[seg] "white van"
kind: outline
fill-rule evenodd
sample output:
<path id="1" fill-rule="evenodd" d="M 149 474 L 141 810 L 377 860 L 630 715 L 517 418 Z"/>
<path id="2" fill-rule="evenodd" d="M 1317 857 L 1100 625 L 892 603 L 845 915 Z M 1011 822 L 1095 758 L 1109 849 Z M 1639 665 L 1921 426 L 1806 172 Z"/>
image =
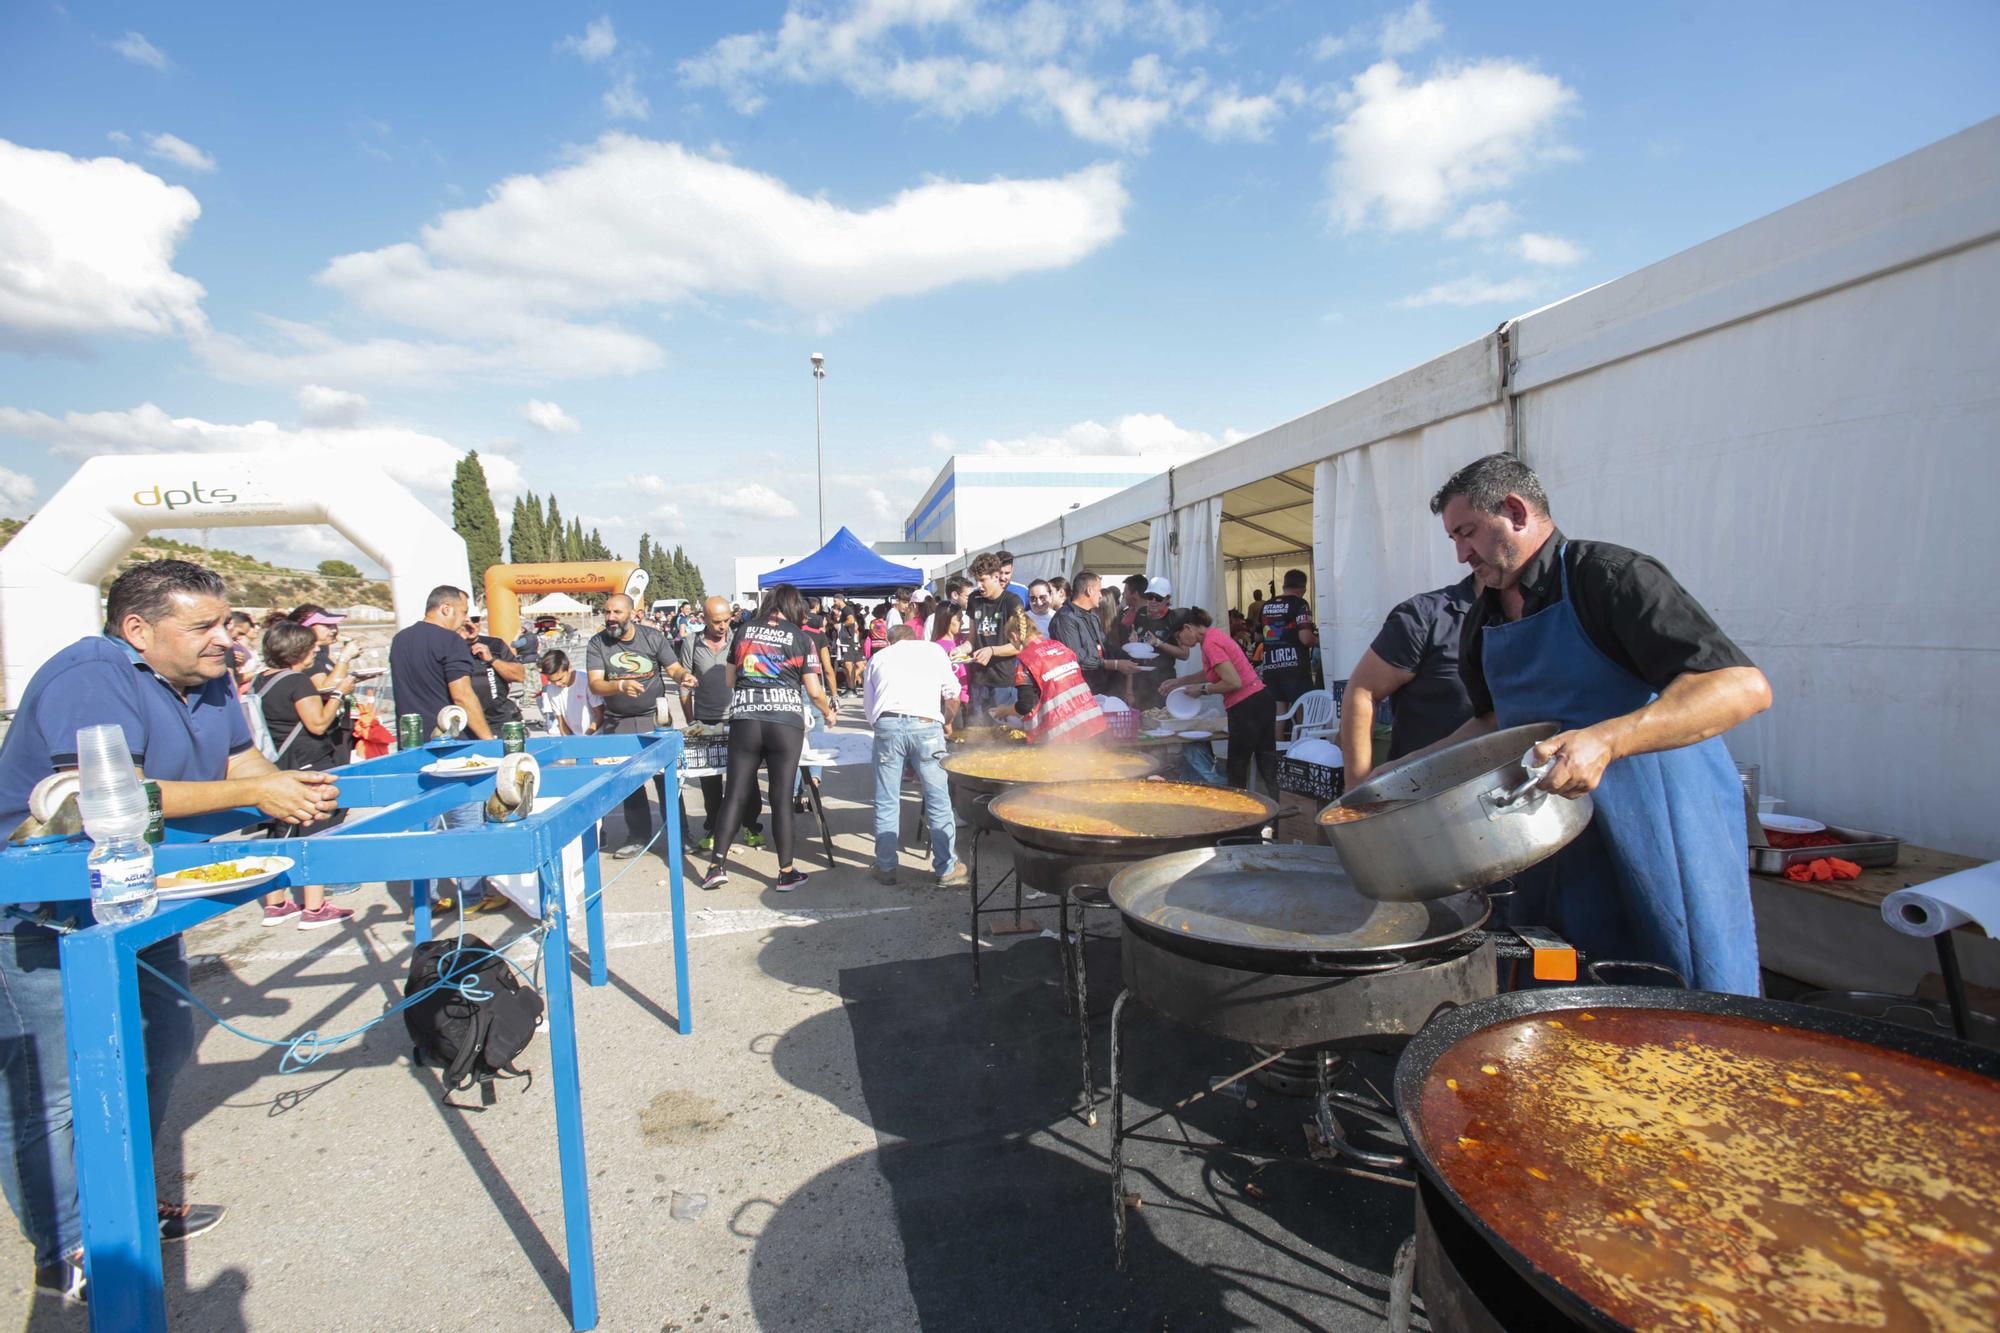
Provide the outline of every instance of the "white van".
<path id="1" fill-rule="evenodd" d="M 650 605 L 649 611 L 652 615 L 657 616 L 662 614 L 671 615 L 676 613 L 681 606 L 685 604 L 686 599 L 676 598 L 654 600 Z"/>

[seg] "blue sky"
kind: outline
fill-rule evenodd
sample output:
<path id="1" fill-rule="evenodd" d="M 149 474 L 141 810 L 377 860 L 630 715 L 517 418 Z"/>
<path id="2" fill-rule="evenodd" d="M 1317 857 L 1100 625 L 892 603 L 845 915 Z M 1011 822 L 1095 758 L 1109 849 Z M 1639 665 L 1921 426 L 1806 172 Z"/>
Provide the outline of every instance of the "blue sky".
<path id="1" fill-rule="evenodd" d="M 91 452 L 329 446 L 352 465 L 346 485 L 385 473 L 438 500 L 458 452 L 479 449 L 506 510 L 516 490 L 550 491 L 629 555 L 641 531 L 687 545 L 717 583 L 733 553 L 805 550 L 814 539 L 811 351 L 824 351 L 829 520 L 888 537 L 948 452 L 1126 451 L 1175 460 L 1269 427 L 1478 336 L 1505 318 L 1640 267 L 1977 122 L 2000 110 L 2000 4 L 1388 4 L 839 0 L 821 5 L 10 5 L 0 12 L 0 515 L 30 513 Z M 227 544 L 308 562 L 351 552 L 331 531 L 233 533 Z"/>

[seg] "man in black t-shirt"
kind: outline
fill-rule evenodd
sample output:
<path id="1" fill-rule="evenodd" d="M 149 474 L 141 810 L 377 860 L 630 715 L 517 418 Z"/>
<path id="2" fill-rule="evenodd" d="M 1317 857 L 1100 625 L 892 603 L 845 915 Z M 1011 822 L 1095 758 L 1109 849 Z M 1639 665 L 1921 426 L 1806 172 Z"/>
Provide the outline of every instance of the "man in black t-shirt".
<path id="1" fill-rule="evenodd" d="M 601 734 L 650 733 L 658 728 L 657 706 L 670 676 L 693 687 L 694 678 L 678 661 L 664 632 L 643 621 L 629 597 L 614 593 L 604 601 L 604 630 L 591 637 L 585 650 L 589 691 L 602 701 Z M 625 839 L 613 854 L 619 860 L 637 856 L 651 835 L 651 816 L 644 784 L 624 800 Z M 664 810 L 665 793 L 663 780 L 660 789 Z"/>
<path id="2" fill-rule="evenodd" d="M 1470 575 L 1456 584 L 1416 595 L 1393 609 L 1351 673 L 1340 708 L 1340 742 L 1347 784 L 1358 785 L 1377 767 L 1372 740 L 1378 704 L 1394 695 L 1393 733 L 1385 760 L 1396 760 L 1451 735 L 1474 714 L 1459 669 L 1459 645 L 1464 618 L 1477 593 Z"/>
<path id="3" fill-rule="evenodd" d="M 1282 706 L 1289 706 L 1312 687 L 1311 650 L 1318 644 L 1311 606 L 1304 596 L 1308 578 L 1303 570 L 1293 569 L 1285 572 L 1282 595 L 1266 600 L 1258 610 L 1255 630 L 1263 651 L 1259 674 Z"/>
<path id="4" fill-rule="evenodd" d="M 474 661 L 473 688 L 479 699 L 491 726 L 521 719 L 521 710 L 511 693 L 511 686 L 525 681 L 525 667 L 512 647 L 496 637 L 479 633 L 476 622 L 469 620 L 459 631 Z"/>
<path id="5" fill-rule="evenodd" d="M 468 595 L 461 589 L 443 585 L 430 591 L 423 620 L 398 632 L 391 641 L 389 660 L 398 715 L 419 713 L 426 738 L 436 730 L 439 712 L 454 702 L 466 710 L 470 735 L 490 740 L 494 735 L 472 683 L 475 664 L 458 629 L 468 613 Z"/>
<path id="6" fill-rule="evenodd" d="M 1018 647 L 1009 637 L 1009 626 L 1015 616 L 1025 613 L 1022 601 L 1005 587 L 1002 562 L 992 553 L 980 554 L 970 567 L 977 588 L 967 603 L 968 640 L 973 651 L 969 675 L 969 719 L 986 719 L 994 708 L 1015 703 L 1018 692 L 1015 683 Z"/>
<path id="7" fill-rule="evenodd" d="M 429 592 L 424 620 L 400 630 L 391 641 L 389 660 L 397 714 L 419 714 L 426 738 L 436 731 L 441 710 L 454 703 L 466 711 L 468 733 L 481 740 L 495 737 L 472 681 L 476 666 L 459 631 L 469 612 L 469 595 L 462 589 L 443 584 Z M 474 801 L 446 811 L 441 820 L 444 829 L 477 828 L 484 820 L 481 802 Z M 434 882 L 440 907 L 447 904 L 460 893 L 456 879 L 442 878 Z"/>

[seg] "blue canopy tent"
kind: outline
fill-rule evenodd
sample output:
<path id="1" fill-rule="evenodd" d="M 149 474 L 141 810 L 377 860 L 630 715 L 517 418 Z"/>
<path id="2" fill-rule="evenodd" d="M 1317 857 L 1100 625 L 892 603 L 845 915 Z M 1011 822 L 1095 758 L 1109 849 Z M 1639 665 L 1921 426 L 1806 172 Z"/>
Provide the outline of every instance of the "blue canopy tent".
<path id="1" fill-rule="evenodd" d="M 926 577 L 921 569 L 894 563 L 879 556 L 843 526 L 819 551 L 794 563 L 758 576 L 760 589 L 788 582 L 807 592 L 887 593 L 897 588 L 915 588 L 923 586 Z"/>

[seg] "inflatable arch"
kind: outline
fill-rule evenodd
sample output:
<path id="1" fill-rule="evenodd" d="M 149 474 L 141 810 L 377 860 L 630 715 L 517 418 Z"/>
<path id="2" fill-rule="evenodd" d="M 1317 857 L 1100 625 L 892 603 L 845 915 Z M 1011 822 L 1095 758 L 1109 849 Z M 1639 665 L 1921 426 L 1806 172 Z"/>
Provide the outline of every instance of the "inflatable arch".
<path id="1" fill-rule="evenodd" d="M 521 631 L 521 598 L 559 592 L 624 593 L 643 611 L 643 598 L 650 576 L 634 562 L 614 560 L 493 565 L 484 574 L 484 591 L 487 614 L 486 633 L 511 643 Z"/>
<path id="2" fill-rule="evenodd" d="M 103 628 L 98 584 L 143 534 L 156 529 L 328 524 L 388 571 L 395 617 L 402 625 L 421 620 L 428 591 L 441 583 L 470 587 L 467 548 L 452 527 L 401 486 L 378 476 L 362 484 L 329 480 L 351 475 L 351 464 L 324 450 L 301 449 L 283 453 L 102 455 L 86 461 L 0 553 L 0 698 L 15 705 L 36 668 L 64 646 Z"/>

